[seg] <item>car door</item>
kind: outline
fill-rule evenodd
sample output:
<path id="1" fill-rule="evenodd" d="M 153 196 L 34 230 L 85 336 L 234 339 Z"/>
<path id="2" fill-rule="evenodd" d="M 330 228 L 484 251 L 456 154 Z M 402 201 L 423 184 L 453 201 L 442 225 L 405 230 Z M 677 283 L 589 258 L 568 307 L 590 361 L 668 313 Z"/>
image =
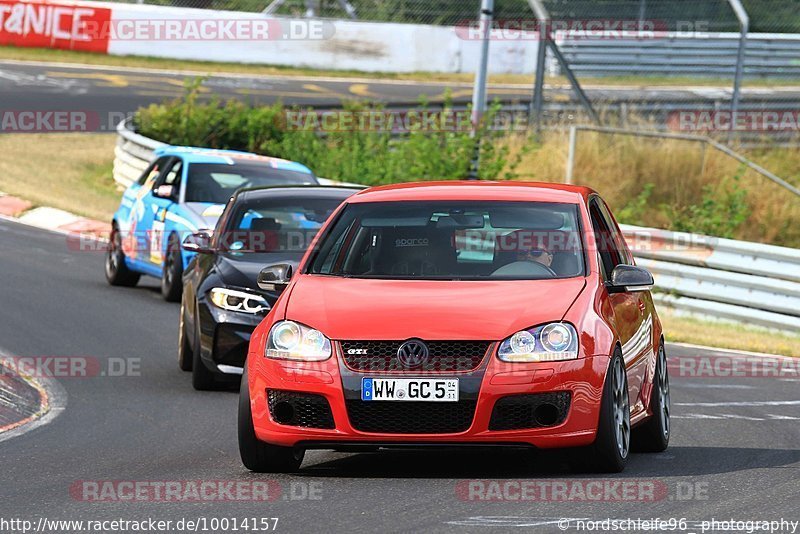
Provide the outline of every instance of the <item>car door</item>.
<path id="1" fill-rule="evenodd" d="M 124 202 L 131 206 L 127 216 L 127 220 L 120 222 L 121 228 L 126 231 L 123 237 L 123 247 L 127 260 L 133 263 L 135 267 L 142 268 L 148 266 L 149 252 L 150 247 L 148 231 L 152 224 L 151 206 L 153 188 L 166 167 L 172 158 L 168 156 L 158 158 L 152 163 L 139 179 L 136 184 L 127 190 L 123 198 Z"/>
<path id="2" fill-rule="evenodd" d="M 633 415 L 644 408 L 640 395 L 647 371 L 647 365 L 652 354 L 652 335 L 653 327 L 651 309 L 645 302 L 644 292 L 630 292 L 629 291 L 608 294 L 613 312 L 613 323 L 616 328 L 622 347 L 622 352 L 628 375 L 628 383 Z M 600 241 L 598 249 L 603 267 L 603 275 L 608 281 L 614 268 L 621 264 L 634 265 L 632 256 L 617 225 L 604 202 L 598 197 L 593 197 L 590 206 L 593 226 L 600 231 Z"/>
<path id="3" fill-rule="evenodd" d="M 146 218 L 145 224 L 149 225 L 146 229 L 149 239 L 149 253 L 148 260 L 151 265 L 160 269 L 164 260 L 166 225 L 167 212 L 173 209 L 179 200 L 183 162 L 180 158 L 172 157 L 165 165 L 151 191 L 150 206 Z"/>

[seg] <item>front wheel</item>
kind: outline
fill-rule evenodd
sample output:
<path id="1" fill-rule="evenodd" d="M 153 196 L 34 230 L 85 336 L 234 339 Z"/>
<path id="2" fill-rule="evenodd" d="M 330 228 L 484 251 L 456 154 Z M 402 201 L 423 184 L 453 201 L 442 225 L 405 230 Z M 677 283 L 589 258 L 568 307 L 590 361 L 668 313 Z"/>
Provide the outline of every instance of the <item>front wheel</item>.
<path id="1" fill-rule="evenodd" d="M 659 348 L 650 403 L 652 418 L 635 429 L 633 436 L 635 449 L 644 452 L 662 452 L 667 449 L 669 443 L 671 427 L 670 422 L 670 391 L 668 369 L 666 354 L 662 342 Z"/>
<path id="2" fill-rule="evenodd" d="M 181 296 L 182 290 L 182 285 L 183 263 L 179 243 L 177 237 L 173 234 L 169 239 L 162 272 L 161 283 L 161 292 L 164 299 L 169 302 L 178 302 Z"/>
<path id="3" fill-rule="evenodd" d="M 268 444 L 258 440 L 253 426 L 247 374 L 246 370 L 241 382 L 238 412 L 238 439 L 240 455 L 244 466 L 249 470 L 260 473 L 290 473 L 298 470 L 304 458 L 304 450 Z"/>
<path id="4" fill-rule="evenodd" d="M 128 268 L 125 262 L 125 255 L 122 249 L 121 233 L 115 223 L 112 230 L 106 254 L 104 269 L 106 278 L 108 283 L 113 286 L 132 287 L 136 285 L 140 278 L 140 274 L 133 271 Z"/>
<path id="5" fill-rule="evenodd" d="M 595 442 L 591 447 L 589 458 L 591 466 L 595 471 L 612 473 L 624 470 L 630 451 L 630 438 L 631 434 L 630 411 L 627 376 L 621 352 L 618 348 L 610 363 L 605 382 L 603 394 L 601 401 L 600 414 L 597 435 Z"/>

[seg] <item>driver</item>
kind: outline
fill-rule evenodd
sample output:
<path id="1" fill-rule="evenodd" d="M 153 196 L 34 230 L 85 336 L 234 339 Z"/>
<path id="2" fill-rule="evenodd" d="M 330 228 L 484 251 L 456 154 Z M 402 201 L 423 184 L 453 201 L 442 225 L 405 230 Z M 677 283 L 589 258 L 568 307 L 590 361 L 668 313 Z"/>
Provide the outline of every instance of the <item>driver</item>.
<path id="1" fill-rule="evenodd" d="M 539 263 L 550 269 L 553 261 L 553 253 L 545 248 L 534 247 L 529 249 L 520 248 L 517 252 L 517 261 L 526 261 Z"/>

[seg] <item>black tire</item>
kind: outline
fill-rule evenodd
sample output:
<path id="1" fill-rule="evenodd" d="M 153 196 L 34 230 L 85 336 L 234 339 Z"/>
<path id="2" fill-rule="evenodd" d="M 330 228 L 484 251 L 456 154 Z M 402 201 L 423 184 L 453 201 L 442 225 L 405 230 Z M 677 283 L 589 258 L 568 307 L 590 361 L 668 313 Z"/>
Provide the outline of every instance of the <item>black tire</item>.
<path id="1" fill-rule="evenodd" d="M 207 391 L 216 389 L 216 385 L 215 374 L 205 366 L 201 359 L 200 330 L 200 316 L 196 309 L 195 316 L 195 327 L 194 331 L 195 349 L 193 352 L 192 369 L 192 384 L 195 390 L 202 391 Z"/>
<path id="2" fill-rule="evenodd" d="M 188 335 L 186 334 L 185 305 L 185 296 L 181 300 L 179 324 L 178 351 L 178 362 L 179 366 L 182 371 L 192 371 L 193 367 L 193 353 Z"/>
<path id="3" fill-rule="evenodd" d="M 106 254 L 104 270 L 107 281 L 111 286 L 134 287 L 138 282 L 141 275 L 129 269 L 125 263 L 125 256 L 121 244 L 121 236 L 117 225 L 113 224 L 108 246 Z"/>
<path id="4" fill-rule="evenodd" d="M 238 440 L 241 459 L 245 467 L 251 471 L 262 473 L 287 473 L 296 472 L 302 463 L 305 450 L 273 445 L 260 441 L 256 436 L 253 426 L 251 410 L 247 375 L 246 370 L 241 382 L 238 410 Z"/>
<path id="5" fill-rule="evenodd" d="M 653 416 L 633 431 L 633 444 L 636 451 L 647 452 L 662 452 L 666 450 L 669 444 L 671 430 L 670 417 L 671 408 L 670 403 L 670 392 L 668 368 L 665 350 L 662 342 L 659 348 L 655 371 L 653 389 L 651 394 L 650 405 Z"/>
<path id="6" fill-rule="evenodd" d="M 161 292 L 164 299 L 169 302 L 177 302 L 181 299 L 182 286 L 183 262 L 179 243 L 176 235 L 172 234 L 169 238 L 162 271 L 161 284 Z"/>
<path id="7" fill-rule="evenodd" d="M 627 376 L 621 352 L 618 348 L 612 357 L 606 377 L 601 404 L 600 415 L 596 440 L 590 448 L 589 460 L 591 469 L 597 472 L 610 473 L 615 473 L 623 471 L 630 453 L 630 406 L 628 392 Z"/>

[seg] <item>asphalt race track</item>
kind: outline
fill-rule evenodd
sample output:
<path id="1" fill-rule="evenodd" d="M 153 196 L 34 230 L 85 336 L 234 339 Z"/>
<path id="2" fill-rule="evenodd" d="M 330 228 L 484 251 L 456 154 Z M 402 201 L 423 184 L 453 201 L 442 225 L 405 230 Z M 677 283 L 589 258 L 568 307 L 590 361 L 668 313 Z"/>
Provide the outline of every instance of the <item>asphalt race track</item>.
<path id="1" fill-rule="evenodd" d="M 106 360 L 125 361 L 128 376 L 60 377 L 66 409 L 48 424 L 0 443 L 0 514 L 1 518 L 80 520 L 278 517 L 278 532 L 520 531 L 555 532 L 560 518 L 686 518 L 690 527 L 703 520 L 797 520 L 800 497 L 800 396 L 797 379 L 757 378 L 676 378 L 672 379 L 673 440 L 667 453 L 654 455 L 634 454 L 624 474 L 604 477 L 610 484 L 648 482 L 656 487 L 655 497 L 624 501 L 611 497 L 589 502 L 585 500 L 505 501 L 472 501 L 463 490 L 473 480 L 583 482 L 600 478 L 569 469 L 563 455 L 471 452 L 390 452 L 353 454 L 312 451 L 297 475 L 253 475 L 239 463 L 236 435 L 237 395 L 233 392 L 195 392 L 175 361 L 178 305 L 163 303 L 154 279 L 132 289 L 109 288 L 102 275 L 103 253 L 70 250 L 65 236 L 0 220 L 0 267 L 3 305 L 0 309 L 0 351 L 20 357 L 65 356 L 95 359 L 104 370 Z M 121 501 L 92 502 L 75 489 L 82 481 L 267 481 L 276 493 L 272 501 L 179 502 Z M 671 357 L 689 354 L 686 349 L 669 348 Z"/>
<path id="2" fill-rule="evenodd" d="M 113 131 L 119 121 L 142 106 L 181 96 L 184 92 L 184 80 L 200 74 L 141 69 L 54 64 L 0 60 L 0 111 L 83 111 L 100 116 L 99 131 Z M 472 84 L 441 82 L 385 81 L 376 79 L 258 76 L 243 74 L 221 74 L 208 77 L 203 83 L 201 97 L 216 95 L 223 99 L 234 97 L 256 103 L 270 103 L 278 100 L 302 106 L 327 107 L 340 105 L 346 99 L 364 99 L 389 103 L 394 107 L 415 106 L 423 94 L 431 103 L 442 102 L 448 87 L 455 102 L 465 104 L 471 100 Z M 712 109 L 730 100 L 730 88 L 689 87 L 595 86 L 588 84 L 584 87 L 591 101 L 611 104 L 630 103 L 653 108 L 691 108 L 695 106 Z M 743 106 L 781 108 L 800 100 L 800 87 L 744 88 L 742 95 Z M 527 104 L 531 100 L 532 86 L 516 85 L 490 85 L 489 98 L 508 103 Z M 549 88 L 545 95 L 547 109 L 575 109 L 578 105 L 575 95 L 568 86 Z"/>

